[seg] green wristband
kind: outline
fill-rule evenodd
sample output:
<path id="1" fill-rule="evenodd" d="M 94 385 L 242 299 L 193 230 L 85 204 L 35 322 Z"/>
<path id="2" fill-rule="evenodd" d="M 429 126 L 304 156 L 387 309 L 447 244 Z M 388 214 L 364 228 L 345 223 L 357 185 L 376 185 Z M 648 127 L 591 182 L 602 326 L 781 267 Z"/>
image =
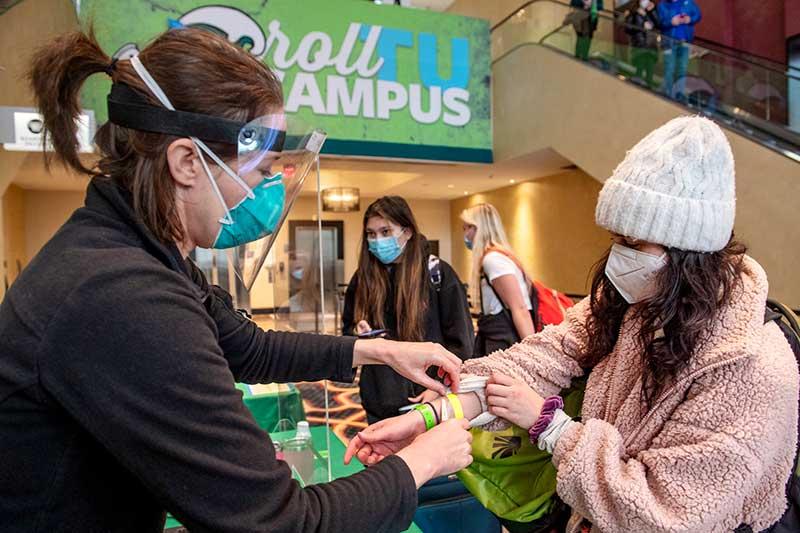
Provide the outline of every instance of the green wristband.
<path id="1" fill-rule="evenodd" d="M 426 431 L 431 429 L 436 426 L 436 422 L 435 415 L 431 406 L 427 404 L 422 404 L 414 407 L 414 410 L 420 413 L 424 420 L 426 428 Z"/>

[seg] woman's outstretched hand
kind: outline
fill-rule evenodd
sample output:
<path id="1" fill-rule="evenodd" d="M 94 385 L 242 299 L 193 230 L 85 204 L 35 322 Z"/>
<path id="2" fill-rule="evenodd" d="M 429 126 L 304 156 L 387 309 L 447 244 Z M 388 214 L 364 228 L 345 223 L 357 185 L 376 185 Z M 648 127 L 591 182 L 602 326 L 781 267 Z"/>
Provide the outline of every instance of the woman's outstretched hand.
<path id="1" fill-rule="evenodd" d="M 468 421 L 451 419 L 426 432 L 424 422 L 419 413 L 413 412 L 396 417 L 384 420 L 367 428 L 351 440 L 345 455 L 345 464 L 349 464 L 353 457 L 357 457 L 364 465 L 374 465 L 390 455 L 396 455 L 406 462 L 414 478 L 417 488 L 435 477 L 452 473 L 467 467 L 472 462 L 471 449 L 472 435 L 467 431 L 469 426 Z"/>
<path id="2" fill-rule="evenodd" d="M 355 344 L 353 366 L 369 364 L 384 364 L 391 367 L 402 376 L 441 395 L 446 394 L 446 383 L 454 392 L 458 391 L 460 371 L 462 361 L 456 356 L 438 344 L 432 343 L 399 342 L 382 339 L 358 339 Z M 445 385 L 427 375 L 427 370 L 432 367 L 437 367 L 439 376 L 444 378 Z"/>
<path id="3" fill-rule="evenodd" d="M 354 456 L 364 465 L 373 465 L 388 456 L 394 454 L 407 446 L 418 436 L 425 432 L 425 425 L 421 416 L 415 412 L 411 412 L 399 416 L 383 420 L 372 425 L 357 434 L 350 442 L 347 448 L 344 459 L 345 464 L 349 464 Z"/>

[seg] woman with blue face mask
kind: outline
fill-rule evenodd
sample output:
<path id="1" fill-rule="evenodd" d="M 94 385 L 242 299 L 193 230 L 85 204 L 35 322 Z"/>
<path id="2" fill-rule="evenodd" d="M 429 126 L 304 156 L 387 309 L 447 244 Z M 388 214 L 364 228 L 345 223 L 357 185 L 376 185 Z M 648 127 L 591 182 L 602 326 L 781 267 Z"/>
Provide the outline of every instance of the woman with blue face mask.
<path id="1" fill-rule="evenodd" d="M 34 54 L 29 79 L 57 159 L 75 171 L 91 176 L 84 202 L 10 287 L 0 307 L 0 526 L 4 533 L 39 531 L 104 531 L 156 533 L 163 530 L 167 510 L 193 532 L 402 531 L 410 525 L 417 503 L 417 488 L 433 477 L 453 472 L 469 464 L 469 434 L 460 421 L 406 442 L 396 459 L 343 480 L 303 488 L 276 454 L 269 435 L 256 425 L 234 384 L 330 379 L 353 381 L 357 366 L 389 364 L 401 376 L 444 391 L 444 386 L 425 373 L 439 366 L 457 383 L 461 360 L 437 345 L 265 331 L 233 307 L 229 293 L 210 284 L 189 258 L 195 247 L 229 249 L 234 267 L 247 285 L 255 277 L 268 249 L 322 144 L 324 133 L 300 128 L 282 113 L 282 87 L 277 77 L 263 63 L 216 34 L 198 29 L 175 29 L 158 36 L 134 58 L 111 61 L 92 36 L 78 32 L 56 38 Z M 112 78 L 107 121 L 97 131 L 98 158 L 91 169 L 77 153 L 76 133 L 80 88 L 88 77 L 103 72 Z"/>
<path id="2" fill-rule="evenodd" d="M 363 220 L 364 231 L 358 267 L 347 289 L 342 319 L 344 335 L 367 335 L 376 330 L 384 330 L 387 338 L 406 341 L 426 341 L 440 344 L 461 358 L 466 359 L 472 355 L 473 329 L 465 292 L 457 275 L 449 264 L 428 253 L 428 243 L 420 232 L 412 212 L 406 201 L 402 197 L 391 196 L 378 199 L 367 208 Z M 366 366 L 362 368 L 360 381 L 361 399 L 370 423 L 399 414 L 397 410 L 426 390 L 387 367 Z"/>
<path id="3" fill-rule="evenodd" d="M 472 270 L 470 282 L 473 300 L 480 309 L 474 355 L 481 356 L 506 348 L 534 333 L 535 329 L 531 298 L 532 280 L 509 244 L 500 214 L 494 206 L 484 203 L 467 208 L 460 214 L 463 225 L 465 246 L 472 252 Z"/>

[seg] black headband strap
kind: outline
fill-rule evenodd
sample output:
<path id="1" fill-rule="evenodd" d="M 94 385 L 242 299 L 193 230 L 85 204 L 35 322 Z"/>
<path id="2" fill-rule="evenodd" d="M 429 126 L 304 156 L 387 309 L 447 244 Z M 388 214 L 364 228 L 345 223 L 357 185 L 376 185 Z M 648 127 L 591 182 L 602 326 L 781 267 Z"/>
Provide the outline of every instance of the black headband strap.
<path id="1" fill-rule="evenodd" d="M 109 120 L 116 125 L 137 130 L 187 137 L 196 137 L 207 142 L 217 142 L 237 145 L 239 134 L 245 124 L 223 118 L 183 111 L 172 111 L 165 108 L 151 105 L 138 93 L 123 83 L 114 83 L 107 99 Z"/>
<path id="2" fill-rule="evenodd" d="M 108 76 L 112 76 L 117 64 L 118 60 L 118 58 L 114 57 L 111 62 L 106 66 L 105 71 Z"/>

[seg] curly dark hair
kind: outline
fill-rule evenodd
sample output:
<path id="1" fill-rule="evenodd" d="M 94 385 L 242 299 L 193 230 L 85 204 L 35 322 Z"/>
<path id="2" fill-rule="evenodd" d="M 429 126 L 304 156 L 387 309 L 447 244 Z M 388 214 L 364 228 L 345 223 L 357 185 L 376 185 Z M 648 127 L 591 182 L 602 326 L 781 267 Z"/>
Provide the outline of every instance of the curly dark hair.
<path id="1" fill-rule="evenodd" d="M 585 350 L 578 358 L 584 368 L 591 368 L 611 353 L 619 337 L 623 321 L 627 317 L 641 325 L 637 341 L 643 347 L 644 371 L 642 393 L 646 403 L 649 407 L 669 383 L 689 362 L 699 344 L 708 339 L 713 321 L 720 309 L 730 301 L 741 279 L 746 248 L 733 237 L 723 250 L 711 253 L 704 253 L 667 249 L 668 263 L 656 277 L 657 288 L 654 296 L 639 304 L 629 305 L 606 277 L 605 270 L 610 250 L 598 261 L 593 270 L 590 301 L 591 313 L 585 325 L 587 338 Z"/>

